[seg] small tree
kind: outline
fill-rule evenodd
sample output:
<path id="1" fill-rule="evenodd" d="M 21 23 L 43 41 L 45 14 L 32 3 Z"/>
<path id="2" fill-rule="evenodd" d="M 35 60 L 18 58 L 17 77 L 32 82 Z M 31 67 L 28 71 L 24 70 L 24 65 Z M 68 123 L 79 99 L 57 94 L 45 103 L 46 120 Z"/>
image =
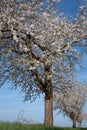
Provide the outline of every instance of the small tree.
<path id="1" fill-rule="evenodd" d="M 63 114 L 68 116 L 73 122 L 73 128 L 76 128 L 76 122 L 79 122 L 81 127 L 82 115 L 83 106 L 85 103 L 85 98 L 86 100 L 85 94 L 86 96 L 87 89 L 84 85 L 84 87 L 80 86 L 81 84 L 80 85 L 76 83 L 72 82 L 73 83 L 69 85 L 71 86 L 66 88 L 68 90 L 63 93 L 61 92 L 54 92 L 54 110 L 55 110 L 59 109 L 61 113 L 62 111 L 63 113 Z"/>

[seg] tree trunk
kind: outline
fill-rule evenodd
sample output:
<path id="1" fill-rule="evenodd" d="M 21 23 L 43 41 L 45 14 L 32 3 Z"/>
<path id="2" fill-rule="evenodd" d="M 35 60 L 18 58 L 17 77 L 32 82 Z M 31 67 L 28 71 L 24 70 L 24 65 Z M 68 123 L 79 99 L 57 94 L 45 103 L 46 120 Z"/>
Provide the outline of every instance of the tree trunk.
<path id="1" fill-rule="evenodd" d="M 46 98 L 48 97 L 45 95 L 45 110 L 44 121 L 44 125 L 54 126 L 53 125 L 53 95 L 50 96 L 50 98 Z"/>
<path id="2" fill-rule="evenodd" d="M 78 128 L 81 128 L 82 127 L 81 122 L 82 121 L 78 122 Z"/>
<path id="3" fill-rule="evenodd" d="M 73 122 L 73 128 L 76 128 L 76 119 L 74 117 Z"/>
<path id="4" fill-rule="evenodd" d="M 53 125 L 53 95 L 52 80 L 52 58 L 50 57 L 49 61 L 48 59 L 44 62 L 45 74 L 45 84 L 44 88 L 45 96 L 45 102 L 44 100 L 45 105 L 45 109 L 44 112 L 45 110 L 44 117 L 44 125 L 54 126 Z"/>

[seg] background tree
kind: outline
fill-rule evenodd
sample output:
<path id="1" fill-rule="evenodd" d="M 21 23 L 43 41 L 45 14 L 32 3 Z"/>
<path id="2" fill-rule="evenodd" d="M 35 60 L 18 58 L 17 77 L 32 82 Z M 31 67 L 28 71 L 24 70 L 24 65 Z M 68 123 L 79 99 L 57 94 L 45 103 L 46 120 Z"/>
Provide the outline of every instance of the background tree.
<path id="1" fill-rule="evenodd" d="M 82 15 L 78 16 L 76 20 L 74 23 L 68 21 L 64 15 L 59 15 L 61 16 L 56 15 L 56 12 L 54 6 L 57 1 L 51 0 L 52 1 L 47 0 L 43 2 L 39 0 L 29 0 L 31 1 L 25 0 L 9 0 L 5 1 L 1 0 L 0 3 L 0 59 L 0 86 L 1 86 L 5 83 L 10 81 L 12 84 L 12 88 L 16 89 L 19 85 L 21 89 L 21 91 L 25 93 L 25 101 L 29 101 L 28 100 L 32 101 L 36 99 L 40 94 L 44 94 L 45 96 L 45 117 L 44 124 L 47 125 L 52 125 L 53 123 L 53 90 L 54 90 L 58 89 L 63 90 L 62 84 L 64 83 L 65 79 L 67 79 L 67 76 L 71 78 L 72 71 L 74 68 L 74 63 L 78 61 L 80 54 L 76 50 L 74 47 L 78 45 L 83 46 L 83 44 L 84 38 L 85 40 L 87 35 L 86 28 L 87 30 L 86 15 L 85 10 L 84 10 Z M 86 45 L 85 41 L 84 45 Z M 59 83 L 58 87 L 57 83 Z M 58 81 L 58 78 L 55 77 L 59 77 Z"/>
<path id="2" fill-rule="evenodd" d="M 63 112 L 63 114 L 69 117 L 73 122 L 73 128 L 76 128 L 76 123 L 77 121 L 80 125 L 81 128 L 81 123 L 83 119 L 82 120 L 83 116 L 82 118 L 83 113 L 83 109 L 85 102 L 87 98 L 86 92 L 87 94 L 87 88 L 85 84 L 84 85 L 82 84 L 78 84 L 74 82 L 72 82 L 71 84 L 70 82 L 70 87 L 66 86 L 65 92 L 61 93 L 63 92 L 54 92 L 54 110 L 59 110 L 59 112 Z"/>

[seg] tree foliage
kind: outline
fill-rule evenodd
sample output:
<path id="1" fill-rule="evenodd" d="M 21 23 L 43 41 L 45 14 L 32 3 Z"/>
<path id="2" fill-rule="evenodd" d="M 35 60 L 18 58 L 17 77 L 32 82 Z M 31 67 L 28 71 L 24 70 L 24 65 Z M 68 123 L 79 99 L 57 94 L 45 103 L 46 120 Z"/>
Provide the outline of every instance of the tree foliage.
<path id="1" fill-rule="evenodd" d="M 13 82 L 15 86 L 19 85 L 22 86 L 22 90 L 27 92 L 29 97 L 29 94 L 31 98 L 33 94 L 38 95 L 39 95 L 39 93 L 46 91 L 43 89 L 47 86 L 43 84 L 46 82 L 44 81 L 48 79 L 48 82 L 52 77 L 52 68 L 49 73 L 44 71 L 55 62 L 61 61 L 61 56 L 62 58 L 65 52 L 66 54 L 65 53 L 66 60 L 69 56 L 71 61 L 72 60 L 76 50 L 72 49 L 70 49 L 72 44 L 83 40 L 86 36 L 86 24 L 85 10 L 82 15 L 83 16 L 79 15 L 74 24 L 73 23 L 69 23 L 67 19 L 63 16 L 59 17 L 56 17 L 55 12 L 56 14 L 55 10 L 53 11 L 50 7 L 53 5 L 54 1 L 48 2 L 50 1 L 46 1 L 47 3 L 35 0 L 36 1 L 27 1 L 18 0 L 20 1 L 14 0 L 16 1 L 12 0 L 11 1 L 7 0 L 8 1 L 1 1 L 0 4 L 0 13 L 1 11 L 0 19 L 1 17 L 0 25 L 1 31 L 0 49 L 1 61 L 0 65 L 1 71 L 0 70 L 1 80 L 3 83 L 7 80 L 9 80 Z"/>

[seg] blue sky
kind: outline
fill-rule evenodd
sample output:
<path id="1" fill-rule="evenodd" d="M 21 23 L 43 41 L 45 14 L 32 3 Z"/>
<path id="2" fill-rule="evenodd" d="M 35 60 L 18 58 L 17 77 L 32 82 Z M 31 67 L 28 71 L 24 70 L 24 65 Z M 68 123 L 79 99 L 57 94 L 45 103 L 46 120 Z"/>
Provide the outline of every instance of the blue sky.
<path id="1" fill-rule="evenodd" d="M 44 101 L 43 97 L 40 98 L 35 101 L 36 102 L 31 103 L 27 102 L 28 103 L 23 103 L 23 99 L 21 94 L 18 90 L 14 91 L 15 90 L 9 90 L 9 84 L 5 84 L 1 89 L 0 87 L 0 122 L 1 120 L 5 121 L 9 121 L 13 122 L 13 121 L 17 120 L 18 115 L 21 110 L 22 110 L 26 111 L 24 113 L 24 118 L 28 119 L 26 120 L 31 120 L 31 119 L 36 123 L 43 123 L 44 119 Z M 76 11 L 77 5 L 76 0 L 62 0 L 62 4 L 61 2 L 59 5 L 61 8 L 65 13 L 68 17 L 72 14 L 77 12 Z M 72 126 L 72 122 L 66 117 L 62 117 L 64 116 L 62 114 L 58 115 L 56 114 L 58 113 L 54 112 L 54 125 L 61 126 Z M 80 72 L 81 73 L 77 74 L 79 79 L 85 81 L 87 78 L 87 54 L 83 59 L 83 61 L 85 65 L 84 67 L 79 70 Z M 86 126 L 87 128 L 86 122 L 84 122 L 84 126 Z M 85 107 L 84 110 L 87 111 L 87 107 Z"/>
<path id="2" fill-rule="evenodd" d="M 81 5 L 83 0 L 61 0 L 63 1 L 58 3 L 60 4 L 58 4 L 60 8 L 61 12 L 62 10 L 69 18 L 72 14 L 74 17 L 77 13 L 79 5 Z"/>

